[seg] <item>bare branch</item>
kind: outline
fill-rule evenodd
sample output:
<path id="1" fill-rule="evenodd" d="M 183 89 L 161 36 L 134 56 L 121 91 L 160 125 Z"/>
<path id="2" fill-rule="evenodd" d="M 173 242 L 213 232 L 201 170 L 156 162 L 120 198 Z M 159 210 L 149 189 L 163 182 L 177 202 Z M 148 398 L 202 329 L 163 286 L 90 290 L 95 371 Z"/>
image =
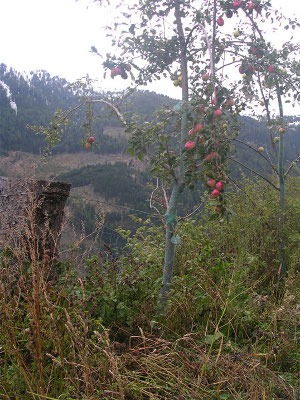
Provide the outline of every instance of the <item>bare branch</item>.
<path id="1" fill-rule="evenodd" d="M 59 123 L 63 123 L 67 118 L 75 112 L 86 104 L 86 101 L 81 102 L 80 104 L 73 108 L 68 111 L 59 122 Z"/>
<path id="2" fill-rule="evenodd" d="M 157 207 L 156 208 L 153 204 L 153 198 L 154 194 L 159 188 L 159 181 L 157 177 L 156 179 L 156 186 L 155 188 L 152 192 L 150 196 L 150 203 L 149 201 L 150 208 L 155 210 L 160 218 L 163 224 L 164 224 L 164 219 L 161 214 Z"/>
<path id="3" fill-rule="evenodd" d="M 264 91 L 262 85 L 260 75 L 258 71 L 257 76 L 258 82 L 260 90 L 263 100 L 266 111 L 268 125 L 271 125 L 271 121 L 270 114 L 269 106 L 268 102 L 265 97 Z M 272 132 L 270 130 L 270 138 L 273 151 L 276 157 L 277 160 L 278 158 L 278 154 L 277 149 L 273 140 Z"/>
<path id="4" fill-rule="evenodd" d="M 106 105 L 110 107 L 115 113 L 124 126 L 128 125 L 127 124 L 127 122 L 119 110 L 114 104 L 102 99 L 96 99 L 92 100 L 87 100 L 87 103 L 101 103 Z"/>
<path id="5" fill-rule="evenodd" d="M 190 39 L 191 39 L 192 33 L 193 35 L 194 30 L 198 28 L 198 25 L 194 25 L 192 29 L 190 31 L 186 39 L 185 43 L 185 47 L 187 47 L 188 44 Z"/>
<path id="6" fill-rule="evenodd" d="M 278 177 L 278 173 L 277 169 L 272 163 L 270 159 L 260 152 L 255 148 L 249 144 L 238 139 L 233 139 L 233 140 L 242 144 L 250 148 L 257 153 L 266 160 L 271 167 L 275 172 L 277 175 Z"/>
<path id="7" fill-rule="evenodd" d="M 165 201 L 166 208 L 168 208 L 169 203 L 168 201 L 168 197 L 165 189 L 163 185 L 162 184 L 162 189 Z"/>
<path id="8" fill-rule="evenodd" d="M 192 216 L 194 214 L 202 207 L 203 207 L 206 202 L 203 202 L 203 203 L 198 206 L 198 207 L 189 214 L 188 214 L 185 216 L 180 218 L 179 221 L 179 222 L 183 221 L 188 218 Z"/>
<path id="9" fill-rule="evenodd" d="M 295 165 L 296 165 L 299 160 L 300 162 L 300 155 L 292 162 L 287 170 L 284 175 L 284 178 L 288 177 L 287 176 Z"/>
<path id="10" fill-rule="evenodd" d="M 242 163 L 237 160 L 234 159 L 230 157 L 228 157 L 228 159 L 233 161 L 237 163 L 243 167 L 256 175 L 260 177 L 267 182 L 275 189 L 279 191 L 280 189 L 275 185 L 268 179 L 259 173 L 252 169 L 248 167 Z"/>

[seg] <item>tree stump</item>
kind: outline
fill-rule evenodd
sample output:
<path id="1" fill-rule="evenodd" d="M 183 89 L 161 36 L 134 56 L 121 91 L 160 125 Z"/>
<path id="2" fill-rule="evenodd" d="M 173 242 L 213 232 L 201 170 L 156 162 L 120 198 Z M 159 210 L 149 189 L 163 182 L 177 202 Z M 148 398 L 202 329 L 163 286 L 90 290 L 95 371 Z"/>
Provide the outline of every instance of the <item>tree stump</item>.
<path id="1" fill-rule="evenodd" d="M 42 260 L 46 255 L 49 259 L 53 260 L 57 257 L 65 203 L 69 195 L 71 185 L 69 183 L 61 182 L 27 179 L 29 180 L 0 177 L 0 249 L 8 248 L 25 250 L 30 259 L 34 257 L 38 260 Z"/>

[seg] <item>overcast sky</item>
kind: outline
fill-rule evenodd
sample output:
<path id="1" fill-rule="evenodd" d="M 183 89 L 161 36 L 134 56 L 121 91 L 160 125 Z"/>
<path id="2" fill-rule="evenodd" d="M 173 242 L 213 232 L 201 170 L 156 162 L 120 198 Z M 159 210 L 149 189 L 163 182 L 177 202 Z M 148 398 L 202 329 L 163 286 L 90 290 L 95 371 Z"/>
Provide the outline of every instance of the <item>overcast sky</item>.
<path id="1" fill-rule="evenodd" d="M 89 52 L 91 45 L 95 45 L 101 52 L 109 50 L 109 42 L 105 39 L 103 26 L 110 20 L 114 10 L 112 6 L 109 12 L 88 0 L 37 0 L 0 0 L 0 62 L 4 63 L 20 72 L 41 69 L 48 71 L 52 75 L 57 75 L 65 78 L 69 81 L 73 81 L 84 76 L 88 73 L 91 77 L 99 80 L 99 86 L 104 89 L 111 88 L 116 81 L 120 85 L 126 83 L 108 78 L 104 81 L 102 77 L 101 60 Z M 284 8 L 283 13 L 287 16 L 300 15 L 300 0 L 272 0 L 273 7 Z M 152 90 L 156 90 L 173 97 L 179 95 L 179 91 L 170 84 L 163 86 L 161 82 L 156 86 L 149 87 Z M 110 0 L 112 5 L 114 0 Z"/>

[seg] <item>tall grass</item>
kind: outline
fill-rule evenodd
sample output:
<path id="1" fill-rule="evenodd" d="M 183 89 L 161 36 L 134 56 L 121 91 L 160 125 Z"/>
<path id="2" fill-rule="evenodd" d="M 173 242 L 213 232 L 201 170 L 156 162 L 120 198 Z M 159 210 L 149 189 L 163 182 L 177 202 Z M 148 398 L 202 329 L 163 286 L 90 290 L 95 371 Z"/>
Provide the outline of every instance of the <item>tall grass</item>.
<path id="1" fill-rule="evenodd" d="M 242 182 L 243 192 L 232 195 L 231 203 L 234 214 L 229 222 L 219 220 L 209 221 L 209 211 L 199 219 L 183 223 L 179 233 L 183 242 L 176 255 L 174 282 L 168 306 L 168 314 L 163 318 L 156 314 L 156 303 L 160 287 L 164 252 L 162 228 L 155 226 L 147 219 L 133 236 L 127 231 L 121 231 L 128 244 L 123 256 L 109 260 L 101 253 L 91 256 L 79 255 L 77 249 L 85 238 L 81 237 L 74 245 L 69 260 L 59 262 L 39 255 L 42 249 L 34 244 L 33 238 L 35 226 L 29 223 L 28 240 L 24 245 L 7 247 L 2 253 L 0 275 L 0 398 L 23 400 L 53 399 L 80 400 L 116 399 L 137 400 L 245 399 L 249 400 L 296 399 L 300 395 L 299 378 L 300 373 L 299 320 L 299 239 L 300 187 L 298 178 L 290 181 L 286 214 L 287 228 L 285 233 L 290 265 L 289 275 L 284 285 L 280 285 L 276 250 L 277 246 L 276 197 L 262 183 Z M 30 252 L 24 250 L 30 244 Z"/>

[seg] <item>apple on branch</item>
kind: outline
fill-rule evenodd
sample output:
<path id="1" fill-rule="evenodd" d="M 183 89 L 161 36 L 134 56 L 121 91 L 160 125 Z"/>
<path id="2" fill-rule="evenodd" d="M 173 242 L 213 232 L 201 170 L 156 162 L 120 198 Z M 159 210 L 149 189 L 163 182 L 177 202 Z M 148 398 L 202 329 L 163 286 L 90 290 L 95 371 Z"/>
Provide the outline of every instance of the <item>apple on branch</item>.
<path id="1" fill-rule="evenodd" d="M 186 150 L 190 150 L 194 148 L 195 146 L 195 142 L 193 141 L 189 141 L 185 143 L 185 148 Z"/>
<path id="2" fill-rule="evenodd" d="M 198 124 L 194 126 L 196 127 L 193 128 L 193 132 L 198 133 L 196 132 L 201 132 L 203 129 L 203 125 L 202 124 Z"/>
<path id="3" fill-rule="evenodd" d="M 222 110 L 220 109 L 218 109 L 214 111 L 214 116 L 217 118 L 221 118 L 222 114 Z"/>
<path id="4" fill-rule="evenodd" d="M 224 24 L 224 19 L 221 17 L 219 17 L 216 22 L 218 22 L 216 23 L 220 26 L 223 26 Z"/>
<path id="5" fill-rule="evenodd" d="M 212 199 L 214 199 L 218 197 L 219 195 L 220 197 L 220 191 L 217 189 L 215 189 L 211 192 L 210 197 Z"/>
<path id="6" fill-rule="evenodd" d="M 275 67 L 273 65 L 269 65 L 268 68 L 268 72 L 273 73 L 275 71 Z"/>
<path id="7" fill-rule="evenodd" d="M 216 183 L 216 181 L 215 180 L 211 178 L 212 179 L 209 179 L 206 183 L 208 186 L 212 188 L 215 187 Z"/>
<path id="8" fill-rule="evenodd" d="M 217 184 L 215 185 L 216 189 L 220 191 L 224 189 L 224 184 L 223 183 L 219 181 L 220 182 L 215 183 Z"/>

